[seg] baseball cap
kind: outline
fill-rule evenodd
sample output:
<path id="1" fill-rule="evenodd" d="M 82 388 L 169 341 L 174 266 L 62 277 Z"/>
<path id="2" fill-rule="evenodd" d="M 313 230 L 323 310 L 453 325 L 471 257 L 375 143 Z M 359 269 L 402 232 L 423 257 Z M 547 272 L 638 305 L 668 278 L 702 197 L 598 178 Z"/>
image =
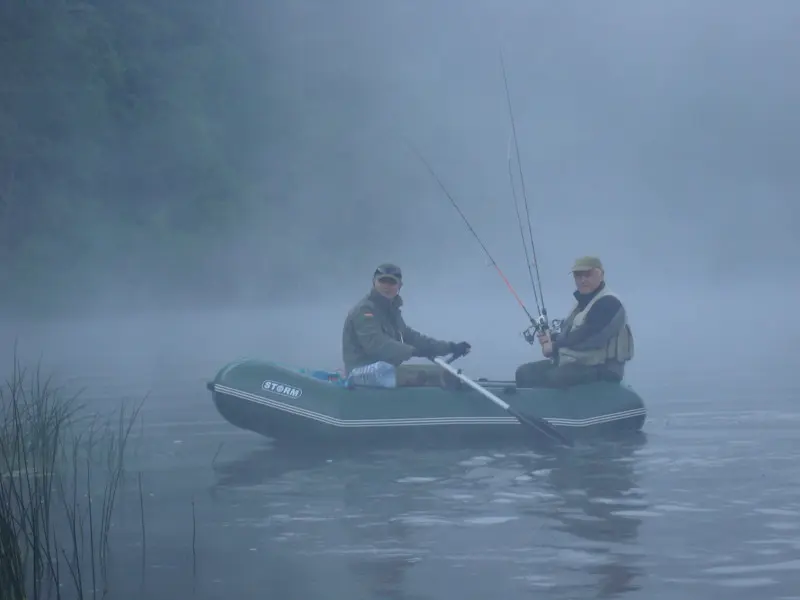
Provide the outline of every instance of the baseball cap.
<path id="1" fill-rule="evenodd" d="M 391 263 L 383 263 L 377 267 L 374 273 L 373 278 L 385 277 L 390 277 L 398 281 L 402 281 L 402 272 L 399 266 Z"/>
<path id="2" fill-rule="evenodd" d="M 599 258 L 590 256 L 585 256 L 576 259 L 571 270 L 572 272 L 581 271 L 587 271 L 595 268 L 603 270 L 603 266 L 601 261 Z"/>

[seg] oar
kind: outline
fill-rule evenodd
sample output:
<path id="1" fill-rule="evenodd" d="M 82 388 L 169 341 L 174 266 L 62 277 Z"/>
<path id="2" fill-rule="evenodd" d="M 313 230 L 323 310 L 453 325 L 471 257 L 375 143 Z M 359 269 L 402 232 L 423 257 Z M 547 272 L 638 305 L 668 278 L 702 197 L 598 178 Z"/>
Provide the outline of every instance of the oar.
<path id="1" fill-rule="evenodd" d="M 567 446 L 573 446 L 573 442 L 562 434 L 544 419 L 530 415 L 525 415 L 515 410 L 508 404 L 489 391 L 467 377 L 451 366 L 449 362 L 437 357 L 431 360 L 437 364 L 493 402 L 502 408 L 517 419 L 520 423 L 541 433 Z"/>

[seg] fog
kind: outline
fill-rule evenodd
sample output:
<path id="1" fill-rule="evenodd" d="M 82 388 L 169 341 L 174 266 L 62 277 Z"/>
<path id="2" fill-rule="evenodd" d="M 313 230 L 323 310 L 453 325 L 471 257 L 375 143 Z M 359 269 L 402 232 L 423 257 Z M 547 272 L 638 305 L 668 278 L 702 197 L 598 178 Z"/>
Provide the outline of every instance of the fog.
<path id="1" fill-rule="evenodd" d="M 244 255 L 232 262 L 237 289 L 255 306 L 269 304 L 269 286 L 294 286 L 302 301 L 313 303 L 320 293 L 353 295 L 377 263 L 389 259 L 402 265 L 415 289 L 451 289 L 476 303 L 502 282 L 484 268 L 487 259 L 407 143 L 411 143 L 430 161 L 504 271 L 523 292 L 527 275 L 511 199 L 508 171 L 509 122 L 499 54 L 505 58 L 544 289 L 552 293 L 574 255 L 599 254 L 608 264 L 616 285 L 706 293 L 711 286 L 770 286 L 799 256 L 796 238 L 798 173 L 793 167 L 800 142 L 800 122 L 794 109 L 800 93 L 794 77 L 800 56 L 793 32 L 800 10 L 785 1 L 767 5 L 675 2 L 659 7 L 630 2 L 599 6 L 541 3 L 397 3 L 387 6 L 363 2 L 297 4 L 270 11 L 273 51 L 283 58 L 277 83 L 298 123 L 285 144 L 264 144 L 269 188 L 288 202 L 277 207 L 268 204 L 242 227 L 241 247 L 261 255 L 261 261 L 286 264 L 285 276 L 247 296 L 260 264 Z"/>
<path id="2" fill-rule="evenodd" d="M 349 83 L 341 111 L 366 104 L 359 123 L 328 137 L 321 121 L 326 113 L 307 114 L 313 147 L 294 146 L 284 159 L 296 168 L 315 163 L 296 158 L 305 151 L 328 165 L 310 170 L 295 188 L 290 214 L 307 223 L 302 246 L 290 245 L 285 258 L 337 273 L 332 285 L 355 282 L 379 260 L 393 259 L 424 284 L 446 278 L 474 280 L 471 290 L 484 287 L 478 271 L 484 257 L 419 161 L 403 145 L 409 138 L 432 163 L 503 268 L 521 279 L 524 271 L 509 190 L 507 148 L 510 129 L 500 68 L 500 51 L 505 57 L 543 278 L 554 281 L 574 254 L 599 253 L 617 273 L 681 286 L 726 284 L 736 277 L 762 283 L 781 273 L 799 254 L 793 231 L 799 212 L 791 198 L 798 182 L 792 159 L 798 149 L 797 84 L 791 76 L 800 60 L 792 31 L 800 11 L 787 3 L 771 3 L 769 7 L 710 3 L 672 3 L 663 9 L 630 2 L 601 7 L 537 3 L 439 3 L 382 5 L 351 3 L 328 8 L 298 4 L 297 14 L 283 15 L 281 47 L 294 68 L 286 71 L 287 94 L 324 73 L 349 73 L 335 88 Z M 358 245 L 358 229 L 385 231 L 381 243 Z M 314 240 L 334 236 L 321 257 Z M 299 275 L 298 280 L 313 288 L 315 279 Z M 348 177 L 326 176 L 325 168 Z M 277 174 L 275 186 L 289 178 Z M 339 104 L 339 92 L 329 102 Z"/>
<path id="3" fill-rule="evenodd" d="M 27 367 L 79 394 L 89 413 L 148 397 L 138 417 L 113 526 L 111 595 L 236 596 L 235 590 L 391 588 L 391 596 L 424 597 L 445 585 L 453 598 L 491 587 L 507 598 L 568 589 L 595 596 L 639 590 L 650 598 L 678 586 L 793 589 L 787 569 L 796 546 L 796 351 L 800 329 L 793 314 L 800 254 L 800 4 L 773 0 L 770 3 L 669 0 L 668 2 L 394 1 L 0 3 L 0 375 L 8 378 L 14 354 Z M 520 453 L 460 448 L 443 454 L 408 446 L 391 456 L 341 459 L 326 451 L 318 465 L 283 457 L 265 439 L 231 424 L 216 408 L 206 385 L 228 362 L 257 357 L 295 367 L 342 369 L 341 328 L 347 311 L 369 291 L 374 267 L 389 260 L 403 267 L 403 317 L 420 332 L 448 341 L 469 341 L 473 351 L 455 363 L 470 378 L 512 379 L 519 365 L 542 357 L 520 334 L 531 323 L 504 283 L 506 276 L 531 313 L 537 315 L 509 179 L 509 159 L 520 192 L 502 65 L 505 65 L 545 304 L 551 319 L 570 311 L 574 285 L 569 269 L 577 256 L 599 255 L 610 287 L 623 298 L 636 344 L 624 375 L 648 408 L 642 445 L 584 462 L 581 451 L 518 460 Z M 9 381 L 0 395 L 5 430 L 23 432 L 14 440 L 50 451 L 54 427 L 7 427 L 18 392 Z M 430 163 L 492 256 L 486 255 L 414 150 Z M 113 513 L 101 497 L 87 502 L 77 477 L 72 501 Z M 5 483 L 22 473 L 7 460 L 0 470 Z M 48 468 L 26 469 L 27 481 L 44 481 Z M 108 442 L 121 462 L 124 444 Z"/>
<path id="4" fill-rule="evenodd" d="M 35 354 L 69 346 L 71 359 L 83 352 L 65 332 L 81 332 L 81 345 L 117 364 L 181 354 L 211 356 L 217 361 L 250 354 L 291 362 L 338 367 L 341 323 L 348 308 L 367 291 L 375 264 L 391 260 L 405 269 L 405 315 L 412 326 L 442 338 L 471 341 L 476 349 L 463 366 L 508 375 L 534 351 L 519 336 L 528 321 L 474 238 L 408 144 L 417 148 L 430 162 L 531 312 L 535 310 L 513 205 L 508 170 L 510 125 L 500 60 L 505 61 L 546 306 L 552 317 L 568 312 L 572 285 L 568 270 L 574 257 L 593 253 L 605 261 L 609 284 L 627 300 L 642 364 L 656 356 L 681 361 L 694 352 L 709 361 L 707 344 L 726 360 L 756 360 L 775 346 L 739 347 L 750 330 L 779 332 L 775 319 L 798 286 L 787 274 L 800 259 L 797 156 L 800 150 L 799 90 L 800 44 L 796 37 L 800 8 L 791 3 L 672 2 L 660 5 L 640 3 L 409 2 L 381 4 L 348 0 L 334 4 L 319 1 L 252 7 L 247 31 L 263 29 L 263 51 L 271 60 L 250 77 L 270 77 L 276 103 L 264 118 L 283 126 L 255 145 L 250 160 L 259 167 L 247 185 L 254 199 L 236 218 L 235 233 L 211 240 L 210 276 L 182 285 L 191 291 L 163 312 L 159 298 L 171 291 L 144 286 L 138 295 L 125 270 L 100 273 L 82 293 L 83 315 L 31 323 L 8 316 L 6 339 L 39 340 L 30 349 Z M 101 312 L 117 315 L 94 319 Z"/>

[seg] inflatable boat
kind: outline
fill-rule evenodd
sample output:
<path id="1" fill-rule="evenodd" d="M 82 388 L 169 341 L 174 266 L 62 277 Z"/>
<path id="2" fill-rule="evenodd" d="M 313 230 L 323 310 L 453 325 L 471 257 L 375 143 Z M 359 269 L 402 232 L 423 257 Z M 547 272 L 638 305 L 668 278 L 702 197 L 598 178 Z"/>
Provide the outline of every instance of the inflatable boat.
<path id="1" fill-rule="evenodd" d="M 242 360 L 225 365 L 207 385 L 219 414 L 232 425 L 281 442 L 298 443 L 303 445 L 336 444 L 356 444 L 406 446 L 412 448 L 419 446 L 504 442 L 531 435 L 516 418 L 469 387 L 451 389 L 440 386 L 382 388 L 374 387 L 347 387 L 336 373 L 293 368 L 262 360 Z M 544 419 L 570 439 L 612 435 L 641 429 L 646 419 L 646 409 L 642 398 L 627 384 L 601 381 L 561 389 L 519 388 L 513 382 L 478 379 L 477 383 L 519 412 Z"/>

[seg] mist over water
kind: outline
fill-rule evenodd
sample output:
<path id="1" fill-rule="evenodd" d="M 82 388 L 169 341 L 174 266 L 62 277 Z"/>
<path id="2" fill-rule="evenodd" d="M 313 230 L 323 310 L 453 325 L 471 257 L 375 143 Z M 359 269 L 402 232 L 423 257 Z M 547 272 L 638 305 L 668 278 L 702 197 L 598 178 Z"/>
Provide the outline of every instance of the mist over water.
<path id="1" fill-rule="evenodd" d="M 34 288 L 8 311 L 13 314 L 48 297 L 49 310 L 122 313 L 143 308 L 267 307 L 300 301 L 360 285 L 379 261 L 398 261 L 419 285 L 468 278 L 473 295 L 481 286 L 485 257 L 429 174 L 406 144 L 411 143 L 430 161 L 504 271 L 524 291 L 527 275 L 511 198 L 508 165 L 511 130 L 499 55 L 504 56 L 539 260 L 546 291 L 557 282 L 573 255 L 596 254 L 604 258 L 620 286 L 624 279 L 683 286 L 738 283 L 756 287 L 773 280 L 796 262 L 800 253 L 795 231 L 800 219 L 796 162 L 800 133 L 797 41 L 794 33 L 800 10 L 792 3 L 675 2 L 659 7 L 630 2 L 599 6 L 509 2 L 493 3 L 407 2 L 384 5 L 348 0 L 334 4 L 316 2 L 240 7 L 230 13 L 225 27 L 241 34 L 238 63 L 229 70 L 228 111 L 236 110 L 237 98 L 260 97 L 268 83 L 270 101 L 260 113 L 250 111 L 251 126 L 238 145 L 227 138 L 215 151 L 248 158 L 236 199 L 227 201 L 226 225 L 197 238 L 194 251 L 138 246 L 109 271 L 105 246 L 82 258 L 81 271 L 96 274 L 68 285 Z M 96 219 L 61 223 L 47 243 L 80 231 L 111 242 L 119 235 L 102 213 Z M 137 148 L 120 160 L 135 175 L 159 156 Z M 183 239 L 191 210 L 174 223 L 174 244 Z M 177 261 L 173 277 L 156 279 L 163 265 Z"/>
<path id="2" fill-rule="evenodd" d="M 325 305 L 310 302 L 264 309 L 198 310 L 146 313 L 128 317 L 84 318 L 45 322 L 14 321 L 2 324 L 3 337 L 9 341 L 4 350 L 3 364 L 10 367 L 10 353 L 16 340 L 21 358 L 55 367 L 64 376 L 72 377 L 88 371 L 136 379 L 144 389 L 157 377 L 171 377 L 186 368 L 206 378 L 227 362 L 242 357 L 261 358 L 297 367 L 341 369 L 341 331 L 346 312 L 369 288 L 369 277 L 363 285 L 354 287 L 349 294 L 325 294 Z M 767 378 L 777 370 L 789 375 L 794 363 L 794 349 L 800 341 L 800 327 L 773 317 L 791 309 L 793 298 L 776 284 L 771 288 L 743 288 L 734 282 L 727 286 L 646 286 L 616 275 L 610 267 L 607 281 L 625 299 L 636 341 L 636 356 L 625 375 L 636 386 L 654 385 L 657 379 L 679 384 L 693 373 L 716 372 L 729 377 Z M 458 361 L 468 375 L 511 380 L 517 365 L 540 358 L 539 350 L 527 344 L 520 333 L 529 325 L 526 316 L 494 272 L 478 272 L 478 276 L 418 288 L 410 273 L 407 277 L 404 312 L 407 323 L 421 331 L 445 340 L 467 340 L 474 346 L 471 354 Z M 551 317 L 564 317 L 572 304 L 570 278 L 565 274 L 561 286 L 549 285 L 547 300 Z M 482 289 L 474 280 L 483 276 L 488 280 Z M 753 331 L 757 332 L 759 343 L 752 342 Z"/>
<path id="3" fill-rule="evenodd" d="M 788 597 L 798 557 L 795 428 L 799 390 L 795 375 L 800 326 L 791 318 L 800 286 L 792 275 L 800 258 L 800 169 L 800 79 L 800 5 L 790 2 L 559 3 L 420 1 L 385 3 L 307 1 L 242 7 L 242 52 L 271 59 L 243 70 L 243 78 L 269 77 L 271 103 L 254 130 L 272 133 L 235 149 L 254 163 L 245 183 L 247 202 L 231 204 L 235 224 L 180 260 L 187 277 L 145 282 L 124 269 L 107 269 L 101 248 L 77 303 L 72 290 L 34 288 L 0 318 L 0 366 L 9 372 L 14 341 L 23 364 L 36 364 L 100 408 L 149 394 L 144 413 L 149 435 L 141 460 L 148 478 L 153 553 L 165 564 L 185 550 L 170 526 L 185 519 L 188 502 L 202 494 L 208 595 L 263 584 L 309 600 L 321 589 L 345 590 L 352 598 L 375 582 L 395 581 L 397 598 L 482 598 L 492 593 L 581 597 L 669 598 L 674 585 L 696 598 L 720 589 L 730 598 Z M 430 162 L 526 305 L 536 315 L 509 183 L 509 121 L 500 58 L 506 66 L 544 295 L 550 318 L 562 318 L 572 306 L 570 265 L 577 255 L 600 255 L 609 285 L 626 302 L 637 350 L 625 376 L 649 407 L 648 444 L 631 452 L 565 459 L 471 452 L 373 456 L 288 469 L 257 436 L 234 430 L 214 410 L 204 385 L 225 363 L 248 356 L 308 368 L 341 369 L 341 328 L 348 309 L 368 291 L 374 266 L 389 260 L 404 268 L 404 316 L 410 326 L 438 338 L 472 343 L 472 353 L 457 362 L 468 376 L 511 379 L 518 365 L 541 357 L 521 336 L 528 318 L 408 142 Z M 44 318 L 20 316 L 45 291 L 57 299 Z M 112 239 L 116 230 L 101 217 L 81 225 Z M 571 514 L 600 524 L 597 532 L 568 529 Z M 569 587 L 577 570 L 601 592 Z M 466 567 L 474 569 L 473 588 L 458 588 Z M 247 86 L 230 91 L 230 111 Z M 210 465 L 223 440 L 222 466 Z M 158 250 L 142 262 L 166 260 Z M 597 555 L 620 559 L 609 567 Z"/>
<path id="4" fill-rule="evenodd" d="M 797 84 L 788 76 L 797 61 L 791 26 L 796 10 L 784 3 L 768 9 L 676 3 L 659 10 L 631 4 L 573 10 L 543 5 L 398 4 L 387 8 L 355 3 L 328 9 L 355 20 L 347 35 L 314 37 L 303 64 L 312 70 L 321 67 L 307 56 L 322 44 L 328 62 L 349 64 L 355 77 L 378 106 L 365 113 L 351 136 L 340 135 L 330 142 L 352 149 L 351 160 L 361 166 L 361 176 L 350 181 L 335 205 L 348 222 L 395 230 L 366 254 L 394 255 L 409 268 L 423 263 L 436 273 L 451 270 L 461 257 L 478 254 L 459 220 L 417 159 L 405 149 L 403 139 L 410 139 L 433 164 L 503 267 L 514 270 L 521 256 L 510 198 L 507 165 L 509 125 L 499 58 L 504 52 L 544 280 L 550 281 L 572 254 L 597 253 L 622 272 L 659 269 L 667 278 L 696 283 L 707 278 L 724 283 L 729 276 L 762 278 L 772 265 L 779 270 L 798 253 L 792 227 L 799 213 L 791 198 L 798 185 L 791 158 L 796 150 L 798 121 L 791 107 L 798 95 Z M 314 199 L 302 195 L 297 209 L 313 220 Z M 366 192 L 369 205 L 348 208 Z M 365 273 L 374 261 L 358 259 Z M 319 152 L 329 140 L 320 135 Z M 349 248 L 350 235 L 340 243 Z"/>

